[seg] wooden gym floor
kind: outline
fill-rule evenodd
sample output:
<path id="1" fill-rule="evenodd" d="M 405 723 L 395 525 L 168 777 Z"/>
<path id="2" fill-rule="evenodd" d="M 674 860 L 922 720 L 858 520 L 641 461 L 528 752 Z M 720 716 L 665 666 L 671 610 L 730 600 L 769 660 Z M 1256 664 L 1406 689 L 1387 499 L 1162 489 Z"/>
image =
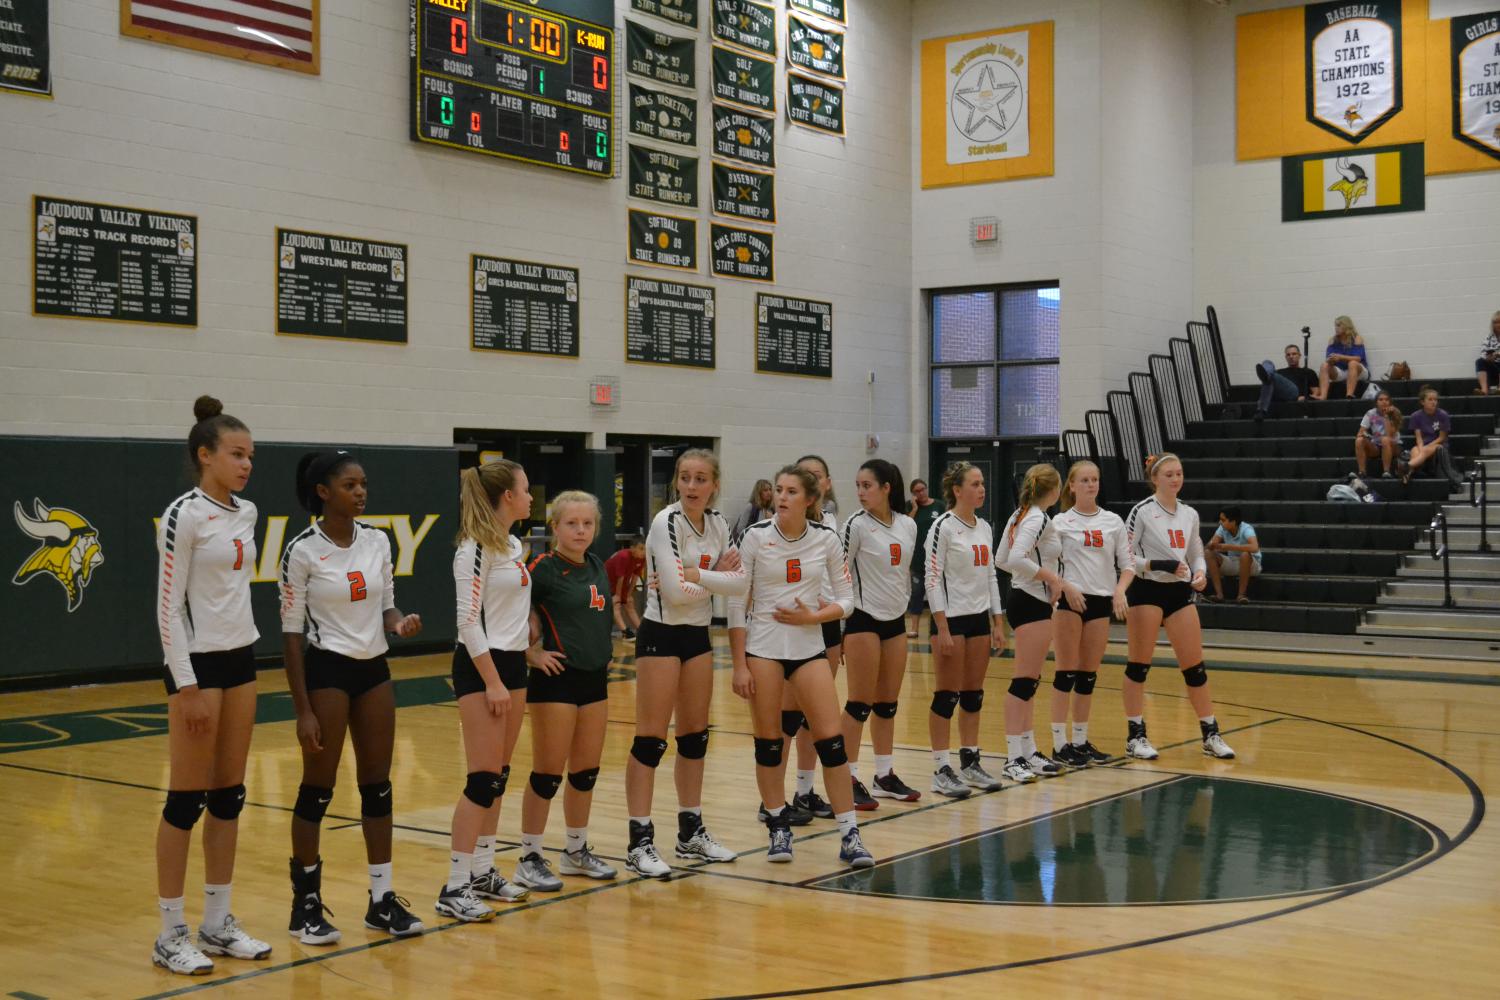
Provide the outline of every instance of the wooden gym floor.
<path id="1" fill-rule="evenodd" d="M 622 877 L 607 885 L 569 878 L 564 891 L 505 908 L 491 924 L 464 926 L 437 917 L 431 904 L 447 869 L 447 822 L 465 771 L 445 655 L 397 660 L 396 887 L 430 929 L 421 938 L 396 942 L 362 927 L 366 880 L 351 753 L 324 828 L 325 898 L 345 936 L 332 948 L 301 947 L 285 934 L 289 811 L 299 780 L 299 760 L 281 674 L 263 672 L 233 904 L 245 927 L 275 947 L 266 962 L 220 961 L 213 977 L 177 978 L 151 967 L 147 952 L 156 929 L 152 841 L 167 778 L 164 696 L 159 681 L 0 696 L 0 817 L 4 831 L 0 994 L 16 997 L 312 997 L 521 995 L 671 997 L 814 994 L 856 990 L 867 996 L 1023 994 L 1057 997 L 1500 997 L 1500 832 L 1484 819 L 1486 796 L 1500 779 L 1500 664 L 1213 650 L 1209 664 L 1222 727 L 1240 759 L 1221 763 L 1201 756 L 1195 722 L 1174 669 L 1153 671 L 1147 713 L 1160 761 L 1099 768 L 959 802 L 936 800 L 927 789 L 926 711 L 932 680 L 925 642 L 915 643 L 898 723 L 897 772 L 925 794 L 918 804 L 882 803 L 860 820 L 878 867 L 858 874 L 840 871 L 831 820 L 798 830 L 794 863 L 768 865 L 754 786 L 747 711 L 719 671 L 704 808 L 711 830 L 742 855 L 735 864 L 683 869 L 670 882 L 640 881 L 624 874 L 623 764 L 633 732 L 633 672 L 623 644 L 611 688 L 609 737 L 590 832 L 597 851 L 620 862 Z M 1120 648 L 1112 646 L 1096 696 L 1091 738 L 1107 750 L 1121 750 Z M 992 661 L 983 736 L 990 752 L 1002 747 L 999 707 L 1011 661 Z M 508 875 L 515 862 L 519 802 L 506 796 L 497 861 Z M 656 819 L 666 841 L 675 825 L 670 752 L 658 780 Z M 187 892 L 190 921 L 201 913 L 201 865 L 196 848 Z M 529 739 L 522 734 L 512 789 L 529 773 Z M 1038 699 L 1038 740 L 1048 744 L 1045 685 Z M 563 821 L 556 805 L 546 843 L 560 848 Z"/>

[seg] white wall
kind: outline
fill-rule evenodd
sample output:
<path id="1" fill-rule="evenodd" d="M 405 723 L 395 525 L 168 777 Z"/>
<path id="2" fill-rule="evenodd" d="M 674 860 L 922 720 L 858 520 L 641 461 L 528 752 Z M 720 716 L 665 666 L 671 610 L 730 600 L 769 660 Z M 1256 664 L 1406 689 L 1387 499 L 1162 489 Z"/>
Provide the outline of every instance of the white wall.
<path id="1" fill-rule="evenodd" d="M 756 285 L 707 277 L 708 211 L 700 209 L 700 281 L 718 288 L 718 370 L 711 373 L 623 364 L 623 306 L 626 206 L 624 179 L 605 182 L 419 145 L 409 140 L 406 4 L 327 0 L 322 5 L 322 75 L 311 77 L 119 36 L 117 0 L 73 0 L 51 5 L 55 101 L 0 96 L 0 434 L 185 436 L 193 397 L 211 391 L 263 439 L 450 445 L 454 426 L 719 435 L 723 442 L 728 496 L 738 501 L 756 477 L 815 444 L 844 482 L 866 455 L 867 371 L 878 374 L 873 422 L 885 455 L 904 461 L 913 453 L 908 380 L 911 300 L 908 6 L 903 2 L 854 0 L 848 47 L 847 140 L 778 123 L 777 290 L 834 301 L 836 374 L 832 383 L 754 374 L 752 319 Z M 33 193 L 197 214 L 200 234 L 199 328 L 190 330 L 33 317 L 30 313 L 30 199 Z M 398 347 L 274 336 L 274 229 L 279 225 L 410 243 L 410 344 Z M 474 353 L 469 350 L 468 256 L 472 251 L 581 266 L 583 333 L 578 361 Z M 699 36 L 701 191 L 708 195 L 708 4 Z M 587 380 L 605 372 L 620 376 L 624 403 L 603 418 L 587 412 Z M 778 107 L 786 97 L 778 67 Z"/>

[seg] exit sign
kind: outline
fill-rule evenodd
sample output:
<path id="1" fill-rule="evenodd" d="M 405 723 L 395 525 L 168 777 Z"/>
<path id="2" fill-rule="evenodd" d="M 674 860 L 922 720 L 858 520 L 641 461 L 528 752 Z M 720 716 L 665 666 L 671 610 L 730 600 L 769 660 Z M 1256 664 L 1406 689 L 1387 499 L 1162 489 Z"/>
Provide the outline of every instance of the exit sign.
<path id="1" fill-rule="evenodd" d="M 591 379 L 589 387 L 589 402 L 592 407 L 604 409 L 617 409 L 620 401 L 620 389 L 618 377 L 602 376 Z"/>
<path id="2" fill-rule="evenodd" d="M 994 217 L 980 217 L 970 219 L 970 229 L 971 245 L 996 245 L 999 241 L 999 220 Z"/>

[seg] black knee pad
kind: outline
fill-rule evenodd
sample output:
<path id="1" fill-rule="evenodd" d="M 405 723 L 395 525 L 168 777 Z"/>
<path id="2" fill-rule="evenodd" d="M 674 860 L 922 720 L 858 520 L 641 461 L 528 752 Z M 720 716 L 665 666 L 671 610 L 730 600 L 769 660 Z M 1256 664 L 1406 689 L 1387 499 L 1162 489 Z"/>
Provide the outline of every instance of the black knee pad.
<path id="1" fill-rule="evenodd" d="M 678 756 L 685 759 L 696 760 L 706 758 L 709 739 L 709 733 L 705 730 L 699 732 L 679 735 L 675 737 Z"/>
<path id="2" fill-rule="evenodd" d="M 755 758 L 757 765 L 767 767 L 778 767 L 782 760 L 785 741 L 784 737 L 772 739 L 755 737 L 753 741 Z"/>
<path id="3" fill-rule="evenodd" d="M 1194 688 L 1204 686 L 1207 682 L 1207 673 L 1203 662 L 1182 671 L 1183 678 L 1187 686 Z"/>
<path id="4" fill-rule="evenodd" d="M 820 761 L 824 767 L 835 767 L 846 764 L 848 759 L 843 735 L 839 734 L 822 740 L 814 740 L 814 747 Z"/>
<path id="5" fill-rule="evenodd" d="M 1125 670 L 1125 676 L 1130 680 L 1141 683 L 1145 682 L 1149 671 L 1151 667 L 1149 663 L 1127 662 Z"/>
<path id="6" fill-rule="evenodd" d="M 1012 679 L 1008 688 L 1008 693 L 1022 701 L 1030 701 L 1034 696 L 1040 685 L 1039 678 L 1016 677 Z"/>
<path id="7" fill-rule="evenodd" d="M 377 818 L 391 815 L 393 810 L 392 784 L 388 779 L 358 786 L 361 798 L 361 813 L 363 817 Z"/>
<path id="8" fill-rule="evenodd" d="M 332 789 L 303 784 L 299 788 L 293 811 L 295 816 L 313 824 L 321 823 L 331 801 Z"/>
<path id="9" fill-rule="evenodd" d="M 892 719 L 896 716 L 897 712 L 898 703 L 894 701 L 889 702 L 876 702 L 873 706 L 873 712 L 877 717 L 885 719 Z"/>
<path id="10" fill-rule="evenodd" d="M 1077 695 L 1088 696 L 1092 695 L 1097 681 L 1097 671 L 1077 671 L 1074 691 Z"/>
<path id="11" fill-rule="evenodd" d="M 844 707 L 844 711 L 852 718 L 863 724 L 868 718 L 872 710 L 872 706 L 868 703 L 848 700 Z"/>
<path id="12" fill-rule="evenodd" d="M 243 783 L 211 790 L 206 795 L 206 806 L 209 814 L 218 819 L 228 821 L 236 820 L 243 808 L 246 795 L 246 789 Z"/>
<path id="13" fill-rule="evenodd" d="M 162 813 L 163 818 L 168 824 L 180 829 L 190 831 L 197 823 L 206 805 L 208 791 L 168 791 Z"/>
<path id="14" fill-rule="evenodd" d="M 593 790 L 599 773 L 599 768 L 595 767 L 580 771 L 568 773 L 568 782 L 575 789 L 582 792 L 589 792 Z"/>
<path id="15" fill-rule="evenodd" d="M 1059 670 L 1055 672 L 1053 683 L 1054 690 L 1064 693 L 1072 692 L 1075 688 L 1079 674 L 1073 671 Z"/>
<path id="16" fill-rule="evenodd" d="M 945 719 L 951 719 L 958 705 L 960 697 L 959 692 L 947 690 L 940 690 L 934 692 L 931 704 L 931 712 Z"/>
<path id="17" fill-rule="evenodd" d="M 959 692 L 959 705 L 965 712 L 976 713 L 982 709 L 984 698 L 984 690 L 972 689 Z"/>
<path id="18" fill-rule="evenodd" d="M 644 765 L 652 769 L 657 768 L 668 746 L 666 739 L 652 737 L 636 736 L 632 742 L 631 751 L 631 756 Z"/>
<path id="19" fill-rule="evenodd" d="M 508 784 L 508 780 L 511 770 L 511 766 L 507 764 L 502 767 L 499 776 L 499 781 L 496 793 L 496 797 L 498 798 L 504 795 Z"/>
<path id="20" fill-rule="evenodd" d="M 805 722 L 805 718 L 802 712 L 794 710 L 781 711 L 781 729 L 786 737 L 794 737 Z"/>
<path id="21" fill-rule="evenodd" d="M 550 800 L 557 794 L 562 782 L 562 775 L 544 774 L 534 771 L 530 775 L 529 782 L 531 789 L 540 797 L 545 800 Z"/>
<path id="22" fill-rule="evenodd" d="M 489 771 L 477 771 L 468 773 L 463 795 L 480 808 L 489 809 L 499 795 L 501 786 L 501 776 L 497 773 Z"/>

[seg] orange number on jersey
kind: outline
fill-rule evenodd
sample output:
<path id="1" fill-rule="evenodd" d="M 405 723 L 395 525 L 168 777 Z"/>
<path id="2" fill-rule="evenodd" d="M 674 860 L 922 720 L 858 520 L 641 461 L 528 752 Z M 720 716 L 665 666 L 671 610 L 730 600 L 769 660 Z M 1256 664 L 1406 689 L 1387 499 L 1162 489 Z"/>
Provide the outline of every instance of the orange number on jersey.
<path id="1" fill-rule="evenodd" d="M 1168 529 L 1169 543 L 1170 547 L 1177 549 L 1185 549 L 1186 543 L 1184 532 L 1178 529 Z"/>
<path id="2" fill-rule="evenodd" d="M 590 593 L 589 608 L 597 610 L 603 610 L 606 606 L 606 602 L 604 597 L 599 593 L 596 585 L 590 585 Z"/>
<path id="3" fill-rule="evenodd" d="M 972 546 L 975 566 L 988 566 L 990 554 L 989 547 L 985 545 L 977 545 Z"/>
<path id="4" fill-rule="evenodd" d="M 523 562 L 518 561 L 517 565 L 520 572 L 520 584 L 523 588 L 529 585 L 529 576 L 527 568 Z"/>
<path id="5" fill-rule="evenodd" d="M 1104 543 L 1102 530 L 1085 530 L 1083 534 L 1084 544 L 1085 547 L 1103 547 Z"/>
<path id="6" fill-rule="evenodd" d="M 233 542 L 236 552 L 236 559 L 232 569 L 237 571 L 243 568 L 244 558 L 244 545 L 242 540 L 236 539 Z"/>
<path id="7" fill-rule="evenodd" d="M 902 546 L 898 543 L 890 543 L 890 565 L 897 566 L 901 565 L 902 551 Z"/>
<path id="8" fill-rule="evenodd" d="M 353 603 L 367 599 L 367 587 L 364 575 L 361 571 L 352 571 L 347 573 L 347 578 L 350 585 L 350 599 Z"/>
<path id="9" fill-rule="evenodd" d="M 699 568 L 705 570 L 710 569 L 712 564 L 712 558 L 709 554 L 705 553 L 700 555 Z"/>
<path id="10" fill-rule="evenodd" d="M 786 582 L 791 583 L 798 583 L 802 578 L 802 574 L 800 564 L 800 559 L 790 559 L 786 561 Z"/>

